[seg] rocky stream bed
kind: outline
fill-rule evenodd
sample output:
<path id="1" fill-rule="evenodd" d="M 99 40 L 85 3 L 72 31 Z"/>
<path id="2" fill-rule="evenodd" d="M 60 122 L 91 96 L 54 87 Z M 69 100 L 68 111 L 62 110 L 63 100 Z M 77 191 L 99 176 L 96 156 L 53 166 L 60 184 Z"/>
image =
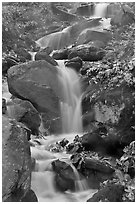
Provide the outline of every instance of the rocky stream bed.
<path id="1" fill-rule="evenodd" d="M 50 11 L 54 17 L 52 22 L 54 26 L 48 25 L 45 29 L 45 35 L 41 30 L 41 36 L 34 40 L 30 38 L 27 40 L 20 37 L 17 43 L 14 37 L 15 46 L 6 41 L 5 36 L 9 35 L 10 31 L 6 31 L 3 23 L 3 48 L 2 71 L 2 198 L 3 202 L 92 202 L 135 202 L 135 63 L 134 42 L 135 38 L 134 5 L 126 3 L 110 3 L 106 4 L 96 3 L 90 3 L 69 5 L 67 1 L 62 5 L 51 2 L 44 7 L 49 16 Z M 79 78 L 82 94 L 80 98 L 82 110 L 82 118 L 83 133 L 62 134 L 62 117 L 60 109 L 60 102 L 66 103 L 62 90 L 62 85 L 59 81 L 59 64 L 60 60 L 66 68 L 75 70 Z M 11 9 L 11 4 L 3 4 L 3 21 L 7 9 Z M 19 9 L 22 4 L 13 4 L 12 6 Z M 37 5 L 32 4 L 32 7 L 35 12 Z M 39 12 L 46 12 L 43 10 L 39 10 L 38 16 L 44 14 Z M 71 78 L 73 88 L 74 77 Z M 42 9 L 41 3 L 37 9 Z M 26 3 L 28 10 L 30 5 Z M 50 8 L 48 13 L 46 8 Z M 100 7 L 100 13 L 97 12 Z M 17 44 L 21 41 L 23 44 Z"/>

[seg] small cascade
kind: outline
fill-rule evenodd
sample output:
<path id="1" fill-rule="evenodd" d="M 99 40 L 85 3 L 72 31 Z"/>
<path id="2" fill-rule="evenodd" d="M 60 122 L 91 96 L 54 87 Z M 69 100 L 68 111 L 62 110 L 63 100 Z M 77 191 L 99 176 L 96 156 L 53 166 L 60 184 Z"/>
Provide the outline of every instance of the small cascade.
<path id="1" fill-rule="evenodd" d="M 62 133 L 82 133 L 83 131 L 82 127 L 81 110 L 81 92 L 80 83 L 78 75 L 74 70 L 70 68 L 66 68 L 64 64 L 64 61 L 58 61 L 59 67 L 58 71 L 59 73 L 58 78 L 61 85 L 63 97 L 63 99 L 60 103 L 61 112 L 62 124 Z"/>
<path id="2" fill-rule="evenodd" d="M 106 17 L 106 15 L 108 3 L 98 3 L 95 5 L 94 16 L 97 17 L 102 17 L 102 18 Z"/>
<path id="3" fill-rule="evenodd" d="M 35 147 L 31 147 L 31 156 L 36 159 L 35 167 L 32 173 L 31 186 L 32 189 L 36 194 L 39 202 L 86 202 L 88 198 L 90 198 L 96 191 L 97 190 L 89 189 L 85 179 L 81 179 L 79 174 L 77 170 L 70 160 L 70 155 L 63 152 L 55 153 L 47 150 L 47 148 L 46 139 L 41 145 L 36 145 Z M 55 174 L 52 169 L 52 164 L 51 164 L 53 161 L 58 159 L 59 157 L 59 160 L 65 162 L 69 164 L 73 170 L 76 179 L 75 182 L 75 191 L 73 192 L 69 190 L 66 191 L 62 193 L 63 192 L 58 191 L 55 186 Z M 42 140 L 42 139 L 38 140 L 41 144 Z M 52 145 L 55 141 L 53 139 L 53 143 L 51 142 Z"/>
<path id="4" fill-rule="evenodd" d="M 37 52 L 33 52 L 29 51 L 29 53 L 31 56 L 31 60 L 34 61 L 35 61 L 35 56 Z"/>

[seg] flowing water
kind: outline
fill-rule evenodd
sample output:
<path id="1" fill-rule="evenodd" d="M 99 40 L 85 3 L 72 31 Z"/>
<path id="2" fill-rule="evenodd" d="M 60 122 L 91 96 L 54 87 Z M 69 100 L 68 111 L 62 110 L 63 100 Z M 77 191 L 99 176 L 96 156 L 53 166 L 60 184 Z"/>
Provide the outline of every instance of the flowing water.
<path id="1" fill-rule="evenodd" d="M 78 75 L 74 70 L 70 68 L 66 68 L 63 61 L 58 61 L 59 67 L 58 72 L 59 70 L 59 75 L 58 77 L 61 84 L 63 96 L 63 101 L 60 102 L 61 113 L 62 123 L 62 133 L 81 133 L 83 132 L 82 127 L 81 108 L 81 90 L 80 83 Z"/>
<path id="2" fill-rule="evenodd" d="M 58 61 L 58 77 L 63 97 L 60 103 L 61 114 L 62 120 L 62 134 L 57 136 L 51 135 L 44 138 L 46 139 L 39 139 L 39 142 L 32 139 L 33 147 L 31 147 L 31 156 L 36 159 L 35 169 L 32 173 L 32 181 L 31 185 L 32 189 L 36 193 L 39 202 L 85 202 L 97 191 L 89 188 L 87 184 L 86 179 L 81 179 L 79 174 L 76 168 L 72 164 L 70 160 L 70 155 L 64 152 L 56 153 L 49 151 L 49 146 L 54 144 L 58 141 L 60 141 L 64 138 L 68 139 L 71 144 L 76 134 L 82 134 L 83 130 L 82 128 L 81 109 L 81 98 L 82 94 L 81 94 L 79 78 L 78 74 L 74 70 L 70 68 L 66 68 L 63 61 Z M 69 191 L 71 190 L 61 193 L 55 186 L 55 174 L 52 170 L 51 162 L 58 159 L 65 162 L 70 165 L 72 169 L 75 176 L 75 192 Z"/>
<path id="3" fill-rule="evenodd" d="M 98 3 L 95 5 L 94 16 L 97 17 L 106 17 L 106 15 L 108 3 Z"/>

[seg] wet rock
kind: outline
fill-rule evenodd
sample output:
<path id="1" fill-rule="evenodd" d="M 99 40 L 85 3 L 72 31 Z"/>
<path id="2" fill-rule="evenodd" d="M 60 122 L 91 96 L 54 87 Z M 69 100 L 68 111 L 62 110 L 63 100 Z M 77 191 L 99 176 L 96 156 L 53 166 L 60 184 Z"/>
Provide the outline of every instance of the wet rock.
<path id="1" fill-rule="evenodd" d="M 102 189 L 101 189 L 96 193 L 88 200 L 86 201 L 89 202 L 103 202 L 107 201 L 108 202 L 122 202 L 122 198 L 124 191 L 124 187 L 122 185 L 118 184 L 109 184 L 106 186 Z"/>
<path id="2" fill-rule="evenodd" d="M 36 41 L 37 45 L 41 47 L 42 48 L 49 47 L 54 50 L 57 50 L 65 48 L 75 43 L 76 43 L 78 37 L 81 32 L 85 29 L 95 27 L 101 24 L 100 22 L 101 18 L 98 18 L 94 19 L 90 19 L 88 20 L 82 19 L 82 21 L 80 21 L 71 26 L 69 26 L 65 28 L 61 31 L 53 33 L 52 33 L 41 38 Z"/>
<path id="3" fill-rule="evenodd" d="M 8 72 L 8 79 L 9 91 L 15 96 L 21 99 L 29 100 L 39 112 L 44 112 L 48 115 L 52 116 L 52 118 L 58 117 L 60 113 L 59 106 L 59 98 L 62 98 L 61 94 L 58 79 L 58 72 L 56 67 L 43 60 L 39 60 L 41 61 L 36 61 L 20 64 L 22 65 L 15 66 L 9 69 Z"/>
<path id="4" fill-rule="evenodd" d="M 78 72 L 79 72 L 80 68 L 81 70 L 82 64 L 82 59 L 79 57 L 75 57 L 69 60 L 70 61 L 65 62 L 65 66 L 70 67 L 68 68 L 72 68 Z"/>
<path id="5" fill-rule="evenodd" d="M 28 127 L 30 129 L 32 134 L 37 135 L 38 135 L 39 131 L 39 128 L 41 121 L 40 117 L 38 112 L 34 107 L 29 101 L 25 101 L 18 99 L 13 99 L 7 107 L 7 113 L 8 117 L 15 119 L 17 119 L 15 120 L 22 123 Z"/>
<path id="6" fill-rule="evenodd" d="M 57 60 L 69 59 L 68 58 L 68 50 L 69 49 L 65 48 L 54 52 L 52 57 Z"/>
<path id="7" fill-rule="evenodd" d="M 56 66 L 58 65 L 56 61 L 45 52 L 37 52 L 35 56 L 35 60 L 37 61 L 38 60 L 44 60 L 53 65 Z"/>
<path id="8" fill-rule="evenodd" d="M 2 114 L 5 114 L 7 110 L 6 101 L 6 99 L 2 98 Z"/>
<path id="9" fill-rule="evenodd" d="M 102 60 L 105 55 L 105 51 L 104 50 L 93 47 L 89 44 L 90 45 L 86 44 L 84 45 L 80 45 L 75 47 L 71 49 L 70 49 L 68 57 L 68 59 L 71 59 L 75 57 L 79 57 L 84 61 L 97 61 Z"/>
<path id="10" fill-rule="evenodd" d="M 42 120 L 43 126 L 45 130 L 48 130 L 49 134 L 61 134 L 62 132 L 62 127 L 61 118 L 59 117 L 53 117 L 52 114 L 51 116 L 49 112 L 48 114 L 46 113 L 42 113 Z"/>
<path id="11" fill-rule="evenodd" d="M 27 133 L 26 130 L 13 120 L 8 119 L 8 118 L 3 116 L 2 121 L 3 125 L 2 134 L 2 198 L 3 202 L 20 202 L 21 200 L 30 189 L 31 181 L 31 158 L 30 149 L 27 137 Z"/>
<path id="12" fill-rule="evenodd" d="M 21 202 L 38 202 L 37 196 L 36 195 L 33 190 L 29 190 L 26 194 L 21 200 Z"/>
<path id="13" fill-rule="evenodd" d="M 71 166 L 65 162 L 58 160 L 52 162 L 53 170 L 54 171 L 56 172 L 55 183 L 56 181 L 57 190 L 58 188 L 62 191 L 65 191 L 69 189 L 72 190 L 76 189 L 75 188 L 75 183 L 76 177 L 73 170 Z"/>
<path id="14" fill-rule="evenodd" d="M 112 34 L 108 31 L 104 31 L 103 29 L 97 30 L 92 30 L 88 29 L 90 30 L 87 29 L 85 33 L 84 30 L 79 36 L 77 41 L 77 45 L 88 44 L 86 43 L 93 42 L 103 42 L 102 47 L 104 43 L 105 46 L 111 39 L 112 37 Z M 97 43 L 96 44 L 97 46 Z M 95 44 L 94 45 L 95 47 Z"/>

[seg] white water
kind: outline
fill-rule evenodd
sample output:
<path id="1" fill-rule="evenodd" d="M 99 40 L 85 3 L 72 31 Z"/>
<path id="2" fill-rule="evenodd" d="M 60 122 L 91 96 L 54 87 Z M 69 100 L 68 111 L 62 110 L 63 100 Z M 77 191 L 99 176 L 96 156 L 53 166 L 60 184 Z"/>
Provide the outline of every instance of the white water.
<path id="1" fill-rule="evenodd" d="M 32 157 L 36 159 L 36 162 L 35 169 L 32 173 L 31 186 L 32 189 L 36 194 L 39 202 L 86 202 L 96 191 L 97 190 L 89 189 L 85 179 L 81 180 L 78 172 L 76 168 L 72 165 L 70 161 L 70 156 L 72 155 L 67 154 L 64 152 L 56 153 L 48 151 L 48 150 L 49 145 L 56 143 L 57 139 L 59 141 L 63 139 L 63 135 L 61 135 L 57 137 L 50 135 L 52 136 L 45 137 L 45 139 L 38 139 L 38 141 L 42 144 L 40 145 L 39 146 L 33 138 L 33 142 L 36 144 L 35 147 L 31 147 L 31 153 Z M 52 166 L 51 163 L 55 160 L 58 159 L 67 163 L 72 167 L 74 173 L 76 178 L 75 185 L 75 191 L 73 192 L 69 190 L 68 190 L 64 192 L 57 191 L 59 190 L 55 188 L 55 174 L 52 170 Z M 69 138 L 71 142 L 72 141 L 74 137 L 74 135 L 64 135 L 64 137 Z"/>
<path id="2" fill-rule="evenodd" d="M 31 60 L 34 61 L 35 61 L 35 56 L 37 52 L 33 52 L 30 51 L 28 52 L 31 56 Z"/>
<path id="3" fill-rule="evenodd" d="M 97 17 L 106 17 L 106 15 L 108 3 L 97 3 L 95 6 L 94 16 Z"/>
<path id="4" fill-rule="evenodd" d="M 59 67 L 58 72 L 59 70 L 59 75 L 58 77 L 61 84 L 62 91 L 63 95 L 63 101 L 60 102 L 61 113 L 62 123 L 62 132 L 65 133 L 82 133 L 83 131 L 82 125 L 81 110 L 81 92 L 80 83 L 78 75 L 74 70 L 70 68 L 66 68 L 64 64 L 64 61 L 58 61 Z"/>

